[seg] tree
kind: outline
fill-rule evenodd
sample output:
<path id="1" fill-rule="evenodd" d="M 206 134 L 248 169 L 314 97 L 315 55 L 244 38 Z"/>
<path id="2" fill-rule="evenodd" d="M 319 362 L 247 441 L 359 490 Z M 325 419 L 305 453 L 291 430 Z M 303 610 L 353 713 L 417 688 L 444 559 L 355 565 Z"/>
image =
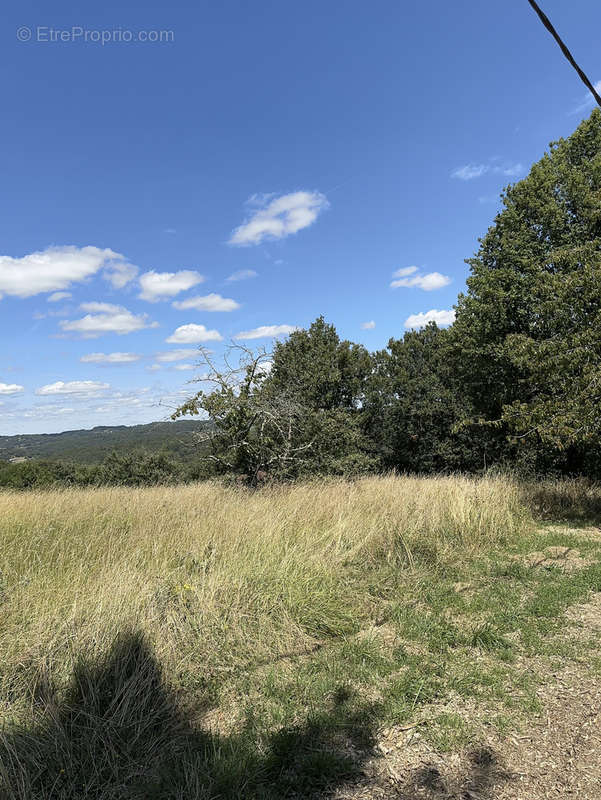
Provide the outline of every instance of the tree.
<path id="1" fill-rule="evenodd" d="M 485 450 L 479 447 L 478 439 L 465 430 L 455 431 L 455 425 L 467 414 L 449 357 L 449 332 L 438 328 L 434 322 L 420 330 L 407 332 L 402 339 L 390 339 L 387 350 L 375 354 L 374 361 L 375 367 L 368 383 L 366 404 L 367 430 L 377 446 L 383 466 L 404 471 L 429 472 L 479 468 L 485 465 Z"/>
<path id="2" fill-rule="evenodd" d="M 212 427 L 197 436 L 205 457 L 213 463 L 217 471 L 243 474 L 253 486 L 267 473 L 288 474 L 313 444 L 300 433 L 304 426 L 304 413 L 300 405 L 286 392 L 268 394 L 262 390 L 271 362 L 271 356 L 263 349 L 256 351 L 237 345 L 230 348 L 221 367 L 216 364 L 207 350 L 200 350 L 202 361 L 208 372 L 198 379 L 214 387 L 209 391 L 201 390 L 174 412 L 173 419 L 186 415 L 208 414 Z M 239 360 L 237 365 L 232 365 L 232 358 L 237 356 Z"/>
<path id="3" fill-rule="evenodd" d="M 289 478 L 316 473 L 348 474 L 369 469 L 373 464 L 361 425 L 361 403 L 372 360 L 364 348 L 339 339 L 335 329 L 320 317 L 306 330 L 296 331 L 285 341 L 276 343 L 273 354 L 260 350 L 255 352 L 239 346 L 230 349 L 223 367 L 218 367 L 207 352 L 202 352 L 203 361 L 209 372 L 199 379 L 213 385 L 212 391 L 202 390 L 181 406 L 172 416 L 207 414 L 213 428 L 200 436 L 207 455 L 219 471 L 247 475 L 251 483 L 268 476 Z M 231 363 L 237 356 L 240 363 Z"/>
<path id="4" fill-rule="evenodd" d="M 272 392 L 290 391 L 302 405 L 313 410 L 331 411 L 335 410 L 356 411 L 362 401 L 365 389 L 365 381 L 371 369 L 371 360 L 368 351 L 362 346 L 340 338 L 334 326 L 327 323 L 321 315 L 306 329 L 298 330 L 290 334 L 286 340 L 276 342 L 273 354 L 273 364 L 267 384 Z"/>
<path id="5" fill-rule="evenodd" d="M 598 445 L 601 433 L 601 416 L 598 412 L 601 395 L 601 111 L 595 110 L 568 139 L 556 141 L 523 181 L 507 188 L 503 198 L 504 207 L 482 241 L 477 255 L 468 262 L 471 267 L 467 293 L 459 297 L 453 332 L 455 364 L 476 416 L 495 430 L 497 438 L 509 434 L 528 448 L 540 445 L 571 451 L 572 461 L 583 448 Z"/>
<path id="6" fill-rule="evenodd" d="M 349 474 L 373 469 L 375 462 L 363 429 L 363 405 L 367 380 L 372 368 L 372 358 L 363 346 L 340 338 L 334 326 L 327 323 L 321 315 L 307 329 L 295 331 L 284 341 L 275 343 L 272 368 L 263 388 L 264 394 L 271 398 L 286 396 L 303 410 L 305 425 L 298 428 L 297 445 L 302 447 L 303 441 L 311 441 L 311 446 L 306 452 L 303 462 L 298 464 L 298 473 Z"/>

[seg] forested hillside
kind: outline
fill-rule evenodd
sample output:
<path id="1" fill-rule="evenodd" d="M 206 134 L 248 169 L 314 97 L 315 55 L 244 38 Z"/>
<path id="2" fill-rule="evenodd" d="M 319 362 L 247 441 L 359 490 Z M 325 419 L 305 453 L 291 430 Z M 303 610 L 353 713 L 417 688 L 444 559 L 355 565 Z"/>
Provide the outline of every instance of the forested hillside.
<path id="1" fill-rule="evenodd" d="M 183 420 L 175 424 L 171 422 L 157 422 L 149 424 L 133 426 L 102 426 L 87 430 L 76 430 L 53 434 L 43 434 L 8 436 L 0 436 L 0 460 L 7 460 L 18 458 L 69 461 L 84 464 L 94 464 L 102 461 L 113 452 L 124 453 L 142 449 L 148 452 L 163 452 L 178 460 L 187 462 L 197 458 L 197 448 L 194 434 L 206 428 L 206 423 L 196 420 Z"/>

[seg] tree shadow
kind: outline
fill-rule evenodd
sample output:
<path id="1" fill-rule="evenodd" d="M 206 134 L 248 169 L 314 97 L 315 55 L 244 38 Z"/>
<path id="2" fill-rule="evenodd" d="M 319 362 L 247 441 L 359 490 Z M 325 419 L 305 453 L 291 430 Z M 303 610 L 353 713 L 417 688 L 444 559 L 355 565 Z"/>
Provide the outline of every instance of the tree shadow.
<path id="1" fill-rule="evenodd" d="M 543 481 L 537 484 L 526 484 L 526 491 L 530 506 L 534 509 L 536 515 L 548 520 L 572 522 L 582 524 L 598 524 L 601 519 L 601 485 L 597 482 L 582 478 L 550 481 Z"/>
<path id="2" fill-rule="evenodd" d="M 27 726 L 9 728 L 0 733 L 0 800 L 176 800 L 218 800 L 225 799 L 272 800 L 289 797 L 328 798 L 335 788 L 352 779 L 371 752 L 376 714 L 373 706 L 359 704 L 343 689 L 339 690 L 328 708 L 312 715 L 306 722 L 266 735 L 251 717 L 236 734 L 225 736 L 208 731 L 193 722 L 208 706 L 186 713 L 165 680 L 160 665 L 145 638 L 137 632 L 120 634 L 104 657 L 95 662 L 82 658 L 75 668 L 67 691 L 59 699 L 49 680 L 39 682 L 34 694 L 35 719 Z"/>
<path id="3" fill-rule="evenodd" d="M 493 750 L 488 747 L 480 747 L 467 753 L 467 763 L 459 774 L 446 775 L 434 764 L 426 764 L 413 770 L 396 790 L 394 797 L 398 800 L 414 800 L 419 797 L 425 800 L 493 800 L 496 788 L 512 779 L 513 775 L 506 770 Z"/>

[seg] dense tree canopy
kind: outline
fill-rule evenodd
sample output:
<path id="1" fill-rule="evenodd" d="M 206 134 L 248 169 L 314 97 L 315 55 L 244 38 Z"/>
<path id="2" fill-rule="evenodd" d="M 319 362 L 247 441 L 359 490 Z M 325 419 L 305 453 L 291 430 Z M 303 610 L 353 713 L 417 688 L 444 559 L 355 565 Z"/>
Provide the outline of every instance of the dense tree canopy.
<path id="1" fill-rule="evenodd" d="M 597 110 L 569 138 L 553 144 L 549 153 L 533 166 L 528 177 L 506 190 L 503 209 L 481 243 L 479 253 L 469 261 L 471 268 L 467 293 L 459 298 L 453 333 L 463 383 L 478 415 L 486 420 L 499 422 L 517 436 L 541 441 L 548 447 L 596 446 L 601 432 L 601 417 L 598 410 L 601 397 L 601 111 Z"/>
<path id="2" fill-rule="evenodd" d="M 363 399 L 366 378 L 371 368 L 370 354 L 362 345 L 340 340 L 334 326 L 325 322 L 324 317 L 319 317 L 308 329 L 295 331 L 283 342 L 276 342 L 273 357 L 273 364 L 268 382 L 269 391 L 278 392 L 290 391 L 304 407 L 328 412 L 336 410 L 355 411 Z"/>
<path id="3" fill-rule="evenodd" d="M 383 467 L 409 471 L 426 472 L 476 469 L 486 466 L 486 451 L 472 432 L 456 428 L 467 412 L 451 359 L 449 331 L 438 328 L 434 322 L 419 331 L 409 331 L 400 339 L 390 339 L 387 350 L 374 354 L 374 369 L 368 384 L 365 422 L 371 438 L 376 445 Z"/>

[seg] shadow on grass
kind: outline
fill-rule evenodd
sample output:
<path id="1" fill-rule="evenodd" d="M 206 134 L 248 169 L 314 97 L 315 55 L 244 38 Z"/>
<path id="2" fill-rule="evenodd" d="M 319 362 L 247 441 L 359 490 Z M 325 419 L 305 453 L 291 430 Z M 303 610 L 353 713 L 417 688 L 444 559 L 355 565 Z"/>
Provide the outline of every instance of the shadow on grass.
<path id="1" fill-rule="evenodd" d="M 400 800 L 415 800 L 420 797 L 424 800 L 492 800 L 496 795 L 496 788 L 512 779 L 512 775 L 505 770 L 495 753 L 487 746 L 472 750 L 467 757 L 467 763 L 462 774 L 446 776 L 434 765 L 427 764 L 414 770 L 401 786 L 397 787 L 396 794 L 390 796 Z"/>
<path id="2" fill-rule="evenodd" d="M 567 479 L 552 481 L 543 481 L 537 484 L 530 483 L 525 485 L 526 498 L 535 515 L 544 519 L 561 520 L 584 524 L 595 524 L 601 520 L 601 484 L 581 478 L 579 479 Z"/>
<path id="3" fill-rule="evenodd" d="M 99 664 L 81 660 L 75 670 L 67 692 L 58 703 L 50 686 L 40 686 L 36 693 L 36 719 L 30 726 L 4 730 L 0 735 L 0 799 L 5 800 L 142 800 L 177 798 L 183 800 L 242 798 L 268 800 L 290 797 L 328 797 L 336 787 L 353 778 L 372 749 L 375 708 L 358 705 L 342 688 L 333 699 L 330 707 L 310 717 L 305 723 L 263 734 L 251 718 L 237 734 L 225 737 L 201 729 L 183 712 L 166 682 L 152 650 L 141 634 L 121 634 Z"/>
<path id="4" fill-rule="evenodd" d="M 74 672 L 68 689 L 59 703 L 49 682 L 38 684 L 34 699 L 35 720 L 29 726 L 0 730 L 0 800 L 177 800 L 278 800 L 284 798 L 317 798 L 344 797 L 444 800 L 490 799 L 494 787 L 510 779 L 490 749 L 472 750 L 463 774 L 449 777 L 428 763 L 406 770 L 401 781 L 391 785 L 387 778 L 362 776 L 362 768 L 373 755 L 379 707 L 361 702 L 341 686 L 327 707 L 300 724 L 267 733 L 250 717 L 239 732 L 226 736 L 204 730 L 183 710 L 164 679 L 159 663 L 142 634 L 129 633 L 118 636 L 108 653 L 97 664 L 81 659 Z M 208 705 L 194 708 L 194 717 L 201 719 Z"/>

